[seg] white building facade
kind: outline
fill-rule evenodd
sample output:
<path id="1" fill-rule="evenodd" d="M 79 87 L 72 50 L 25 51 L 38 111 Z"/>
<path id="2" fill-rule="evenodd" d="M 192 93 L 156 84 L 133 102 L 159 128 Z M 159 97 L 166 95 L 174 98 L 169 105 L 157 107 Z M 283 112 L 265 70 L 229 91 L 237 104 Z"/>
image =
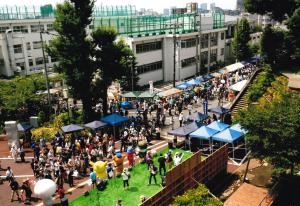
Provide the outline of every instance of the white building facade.
<path id="1" fill-rule="evenodd" d="M 139 83 L 141 86 L 149 83 L 149 81 L 158 82 L 167 82 L 173 80 L 174 70 L 174 62 L 175 64 L 175 78 L 178 81 L 194 76 L 201 73 L 205 73 L 210 71 L 210 67 L 218 61 L 224 62 L 225 35 L 226 27 L 214 29 L 214 18 L 209 15 L 198 15 L 194 21 L 189 24 L 197 24 L 194 30 L 187 32 L 174 34 L 169 32 L 163 34 L 157 33 L 149 35 L 135 36 L 122 36 L 131 48 L 136 56 L 137 64 L 136 71 L 140 78 Z M 17 72 L 27 75 L 34 73 L 43 71 L 44 67 L 40 31 L 48 31 L 45 33 L 42 32 L 43 41 L 48 44 L 54 36 L 46 33 L 54 33 L 53 28 L 54 17 L 44 19 L 1 20 L 0 21 L 0 75 L 7 76 L 12 76 Z M 52 68 L 57 60 L 53 57 L 46 55 L 46 65 L 48 69 Z"/>

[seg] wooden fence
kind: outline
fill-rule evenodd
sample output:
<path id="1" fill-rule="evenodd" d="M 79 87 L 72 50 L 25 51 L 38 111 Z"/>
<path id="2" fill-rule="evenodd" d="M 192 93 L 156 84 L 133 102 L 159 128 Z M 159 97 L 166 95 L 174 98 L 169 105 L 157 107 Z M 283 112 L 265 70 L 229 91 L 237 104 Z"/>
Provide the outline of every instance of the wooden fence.
<path id="1" fill-rule="evenodd" d="M 172 170 L 166 173 L 166 187 L 143 203 L 142 202 L 141 206 L 166 206 L 173 202 L 173 197 L 182 194 L 189 189 L 194 188 L 198 185 L 197 182 L 205 184 L 207 183 L 219 174 L 227 171 L 228 151 L 228 145 L 226 144 L 218 150 L 213 153 L 204 160 L 201 161 L 201 153 L 200 151 L 196 153 L 191 157 L 172 169 Z"/>

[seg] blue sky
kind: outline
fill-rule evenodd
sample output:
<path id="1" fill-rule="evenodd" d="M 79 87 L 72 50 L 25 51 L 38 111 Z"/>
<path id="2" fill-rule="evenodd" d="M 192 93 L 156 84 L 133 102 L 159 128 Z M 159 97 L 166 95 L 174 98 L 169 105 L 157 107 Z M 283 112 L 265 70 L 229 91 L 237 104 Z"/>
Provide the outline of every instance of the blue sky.
<path id="1" fill-rule="evenodd" d="M 99 5 L 103 4 L 104 5 L 129 5 L 127 4 L 135 5 L 138 9 L 140 8 L 153 9 L 157 11 L 162 12 L 163 8 L 167 8 L 172 6 L 183 7 L 188 3 L 192 2 L 203 3 L 208 3 L 208 7 L 209 9 L 209 4 L 215 2 L 217 7 L 218 6 L 225 9 L 234 9 L 236 5 L 236 0 L 193 0 L 141 0 L 96 0 L 96 4 Z M 51 4 L 55 4 L 59 2 L 62 2 L 64 0 L 8 0 L 10 1 L 4 0 L 0 0 L 0 4 L 1 6 L 6 5 L 39 5 L 51 3 Z"/>

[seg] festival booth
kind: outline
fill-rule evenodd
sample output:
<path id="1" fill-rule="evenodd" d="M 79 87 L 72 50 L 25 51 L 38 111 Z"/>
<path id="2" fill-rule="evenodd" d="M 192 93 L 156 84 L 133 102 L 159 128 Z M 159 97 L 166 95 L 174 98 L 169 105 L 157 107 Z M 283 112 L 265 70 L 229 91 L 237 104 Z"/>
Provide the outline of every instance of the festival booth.
<path id="1" fill-rule="evenodd" d="M 246 85 L 248 80 L 243 80 L 241 81 L 240 81 L 230 86 L 230 89 L 238 92 L 242 91 L 243 89 Z"/>
<path id="2" fill-rule="evenodd" d="M 91 130 L 93 134 L 94 133 L 100 131 L 101 131 L 101 135 L 102 134 L 105 132 L 103 131 L 104 129 L 107 125 L 106 123 L 99 121 L 96 120 L 96 121 L 91 122 L 84 125 L 84 127 Z"/>
<path id="3" fill-rule="evenodd" d="M 213 150 L 214 151 L 221 147 L 227 143 L 231 145 L 229 147 L 230 151 L 229 156 L 233 163 L 237 165 L 241 165 L 244 161 L 248 155 L 246 146 L 244 138 L 242 138 L 244 135 L 245 130 L 241 129 L 239 124 L 237 124 L 218 133 L 212 136 L 212 140 Z"/>
<path id="4" fill-rule="evenodd" d="M 161 92 L 157 94 L 159 97 L 166 97 L 175 96 L 181 94 L 183 91 L 176 88 L 171 88 L 171 89 L 164 91 Z"/>
<path id="5" fill-rule="evenodd" d="M 112 126 L 113 130 L 114 138 L 116 138 L 116 134 L 118 137 L 119 133 L 119 130 L 116 130 L 116 126 L 117 127 L 119 128 L 120 124 L 122 127 L 122 124 L 130 120 L 128 119 L 130 118 L 122 116 L 118 114 L 112 114 L 102 118 L 101 121 L 108 124 L 108 125 Z"/>
<path id="6" fill-rule="evenodd" d="M 230 113 L 230 109 L 225 108 L 221 106 L 217 106 L 219 107 L 212 108 L 208 110 L 209 112 L 214 113 L 220 115 L 220 119 L 223 119 L 223 116 L 229 113 Z"/>
<path id="7" fill-rule="evenodd" d="M 196 112 L 188 116 L 187 120 L 190 121 L 199 122 L 201 123 L 209 117 L 207 114 L 205 114 L 198 112 Z"/>
<path id="8" fill-rule="evenodd" d="M 186 83 L 192 86 L 197 86 L 201 84 L 201 81 L 196 79 L 192 79 L 187 82 Z"/>
<path id="9" fill-rule="evenodd" d="M 26 144 L 24 145 L 30 145 L 31 141 L 31 130 L 33 127 L 33 126 L 27 123 L 19 123 L 18 125 L 17 123 L 17 128 L 19 136 L 20 141 L 24 143 Z"/>
<path id="10" fill-rule="evenodd" d="M 194 152 L 199 150 L 198 144 L 200 146 L 200 150 L 204 153 L 202 154 L 208 155 L 210 154 L 212 150 L 211 147 L 211 137 L 215 134 L 219 132 L 206 126 L 201 126 L 200 128 L 193 132 L 189 135 L 190 145 L 190 150 Z"/>
<path id="11" fill-rule="evenodd" d="M 190 133 L 194 132 L 195 131 L 199 128 L 200 128 L 202 124 L 198 122 L 193 122 L 189 124 L 182 127 L 180 127 L 176 129 L 172 130 L 168 132 L 169 135 L 173 135 L 176 140 L 176 137 L 185 137 L 185 147 L 190 144 L 189 141 L 188 137 Z"/>
<path id="12" fill-rule="evenodd" d="M 84 128 L 78 125 L 74 124 L 72 124 L 65 126 L 61 127 L 62 132 L 66 134 L 69 133 L 77 132 L 80 131 L 84 130 Z"/>
<path id="13" fill-rule="evenodd" d="M 147 99 L 153 99 L 157 94 L 157 92 L 150 93 L 152 92 L 149 91 L 145 91 L 141 93 L 138 97 L 138 98 Z"/>
<path id="14" fill-rule="evenodd" d="M 244 67 L 244 64 L 240 63 L 242 62 L 237 62 L 237 63 L 229 65 L 225 67 L 227 73 L 231 73 L 241 69 Z"/>
<path id="15" fill-rule="evenodd" d="M 189 84 L 185 82 L 185 83 L 180 84 L 175 87 L 182 90 L 185 90 L 189 88 L 190 87 L 192 86 L 190 85 Z"/>
<path id="16" fill-rule="evenodd" d="M 129 101 L 137 99 L 138 97 L 141 93 L 140 91 L 132 91 L 128 92 L 124 92 L 124 94 L 121 94 L 121 97 L 125 99 L 123 100 Z"/>

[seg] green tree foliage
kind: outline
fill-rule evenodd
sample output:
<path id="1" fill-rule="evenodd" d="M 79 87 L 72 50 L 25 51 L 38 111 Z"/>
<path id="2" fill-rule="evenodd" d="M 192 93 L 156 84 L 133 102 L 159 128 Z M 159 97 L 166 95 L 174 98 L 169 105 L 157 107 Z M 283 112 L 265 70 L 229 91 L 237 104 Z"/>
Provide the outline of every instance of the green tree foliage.
<path id="1" fill-rule="evenodd" d="M 84 119 L 87 121 L 93 119 L 92 100 L 91 102 L 92 94 L 91 96 L 92 81 L 95 71 L 92 64 L 92 60 L 90 59 L 91 49 L 91 43 L 87 36 L 86 29 L 91 22 L 92 9 L 94 5 L 93 1 L 89 0 L 84 1 L 76 0 L 71 0 L 57 5 L 54 27 L 59 36 L 52 41 L 50 47 L 48 47 L 47 52 L 52 56 L 58 57 L 59 62 L 58 71 L 65 73 L 66 79 L 66 83 L 71 87 L 70 92 L 75 99 L 80 99 L 83 104 L 83 109 Z"/>
<path id="2" fill-rule="evenodd" d="M 263 70 L 254 82 L 249 89 L 249 91 L 247 97 L 248 102 L 254 102 L 258 101 L 259 98 L 262 97 L 265 92 L 269 86 L 270 86 L 274 79 L 271 68 L 269 65 L 264 65 Z"/>
<path id="3" fill-rule="evenodd" d="M 277 40 L 279 37 L 280 42 L 268 40 L 269 42 L 275 44 L 267 48 L 271 49 L 276 46 L 277 57 L 283 51 L 288 53 L 283 53 L 284 59 L 288 54 L 292 61 L 289 62 L 289 64 L 294 63 L 294 64 L 300 61 L 300 42 L 299 38 L 300 28 L 300 0 L 245 0 L 245 7 L 248 12 L 252 13 L 256 13 L 264 15 L 269 15 L 273 19 L 285 23 L 287 23 L 288 31 L 283 35 L 284 32 L 276 32 L 268 30 L 269 34 L 274 35 L 270 38 L 275 38 Z M 269 38 L 267 35 L 266 38 Z"/>
<path id="4" fill-rule="evenodd" d="M 74 99 L 81 99 L 83 106 L 83 116 L 84 122 L 92 120 L 96 117 L 93 108 L 102 98 L 103 101 L 104 113 L 106 113 L 107 91 L 108 86 L 115 80 L 120 79 L 128 73 L 128 69 L 131 62 L 135 65 L 133 54 L 129 47 L 125 45 L 124 41 L 115 42 L 117 34 L 113 29 L 102 28 L 96 29 L 89 37 L 85 29 L 91 24 L 92 18 L 91 18 L 94 1 L 90 0 L 83 1 L 79 0 L 71 0 L 57 5 L 56 16 L 54 27 L 59 36 L 53 40 L 47 50 L 50 56 L 56 56 L 59 62 L 58 71 L 63 72 L 66 77 L 66 82 L 70 88 L 70 93 Z M 133 60 L 129 62 L 129 57 L 133 57 Z M 135 77 L 135 85 L 138 79 Z"/>
<path id="5" fill-rule="evenodd" d="M 174 204 L 173 202 L 172 206 L 216 206 L 220 206 L 224 205 L 217 199 L 213 197 L 212 196 L 206 186 L 202 184 L 201 184 L 195 189 L 191 189 L 185 192 L 183 195 L 175 197 Z"/>
<path id="6" fill-rule="evenodd" d="M 45 84 L 45 79 L 43 75 L 39 74 L 35 74 L 25 77 L 17 77 L 10 80 L 0 80 L 0 113 L 1 111 L 0 120 L 0 124 L 4 124 L 4 121 L 11 120 L 28 121 L 28 118 L 32 115 L 38 115 L 39 111 L 43 111 L 47 113 L 47 102 L 46 95 L 42 94 L 37 94 L 37 91 L 44 90 L 46 89 Z"/>
<path id="7" fill-rule="evenodd" d="M 266 63 L 271 65 L 273 69 L 274 68 L 280 67 L 287 64 L 290 60 L 291 54 L 290 48 L 290 44 L 288 38 L 288 32 L 281 29 L 278 29 L 272 28 L 269 24 L 264 30 L 261 41 L 261 52 L 263 56 Z"/>
<path id="8" fill-rule="evenodd" d="M 248 12 L 262 14 L 262 15 L 266 14 L 270 15 L 272 19 L 276 20 L 281 21 L 291 16 L 296 8 L 300 5 L 298 0 L 245 0 L 244 3 L 245 7 Z"/>
<path id="9" fill-rule="evenodd" d="M 285 171 L 289 169 L 293 172 L 296 165 L 300 164 L 300 98 L 299 93 L 295 93 L 291 91 L 284 91 L 274 97 L 271 102 L 266 102 L 260 105 L 250 105 L 246 110 L 242 110 L 238 120 L 245 129 L 246 127 L 249 131 L 246 136 L 247 145 L 255 158 L 266 159 L 279 171 Z"/>
<path id="10" fill-rule="evenodd" d="M 232 44 L 232 51 L 235 57 L 238 61 L 244 60 L 250 57 L 251 57 L 251 52 L 249 44 L 250 38 L 250 28 L 248 20 L 246 18 L 242 18 L 238 23 L 234 34 L 234 38 Z"/>

